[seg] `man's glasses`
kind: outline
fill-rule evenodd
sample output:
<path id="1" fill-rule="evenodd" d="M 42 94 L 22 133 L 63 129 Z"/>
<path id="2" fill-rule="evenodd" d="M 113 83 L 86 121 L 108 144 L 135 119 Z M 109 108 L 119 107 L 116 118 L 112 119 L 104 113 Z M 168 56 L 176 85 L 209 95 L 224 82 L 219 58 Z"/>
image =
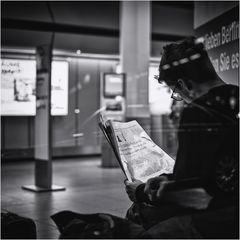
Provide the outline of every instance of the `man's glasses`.
<path id="1" fill-rule="evenodd" d="M 171 96 L 171 98 L 177 101 L 182 101 L 183 99 L 180 94 L 176 92 L 176 90 L 178 87 L 178 82 L 175 86 Z M 159 75 L 154 75 L 154 79 L 157 80 L 160 84 L 164 84 L 163 83 L 160 79 L 159 81 Z"/>
<path id="2" fill-rule="evenodd" d="M 178 82 L 175 86 L 171 96 L 171 98 L 177 101 L 182 101 L 183 99 L 180 94 L 176 92 L 177 86 L 178 88 Z"/>

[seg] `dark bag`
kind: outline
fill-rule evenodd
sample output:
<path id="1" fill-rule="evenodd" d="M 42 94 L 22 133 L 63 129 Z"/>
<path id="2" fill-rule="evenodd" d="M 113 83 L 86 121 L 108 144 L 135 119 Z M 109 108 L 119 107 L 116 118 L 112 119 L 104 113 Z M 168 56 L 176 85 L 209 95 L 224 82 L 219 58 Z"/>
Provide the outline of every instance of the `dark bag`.
<path id="1" fill-rule="evenodd" d="M 35 239 L 37 238 L 36 227 L 35 222 L 31 219 L 19 216 L 19 215 L 13 213 L 7 212 L 3 213 L 1 213 L 1 238 L 4 239 Z"/>
<path id="2" fill-rule="evenodd" d="M 141 235 L 144 230 L 141 226 L 133 223 L 125 219 L 120 218 L 112 215 L 103 213 L 91 214 L 82 214 L 76 213 L 69 211 L 63 211 L 51 216 L 51 217 L 57 226 L 60 232 L 60 239 L 110 239 L 119 238 L 123 239 L 130 238 L 135 238 L 140 235 Z"/>

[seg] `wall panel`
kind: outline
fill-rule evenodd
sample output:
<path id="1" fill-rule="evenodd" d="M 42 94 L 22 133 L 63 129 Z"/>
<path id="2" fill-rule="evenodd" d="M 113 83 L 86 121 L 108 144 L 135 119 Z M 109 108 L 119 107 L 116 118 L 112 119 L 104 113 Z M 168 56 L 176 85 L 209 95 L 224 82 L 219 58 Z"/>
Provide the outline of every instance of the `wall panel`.
<path id="1" fill-rule="evenodd" d="M 20 149 L 29 148 L 29 141 L 28 122 L 28 117 L 6 117 L 5 120 L 5 142 L 5 149 Z"/>
<path id="2" fill-rule="evenodd" d="M 98 64 L 98 60 L 86 59 L 79 59 L 78 61 L 77 90 L 77 97 L 76 108 L 78 108 L 80 112 L 77 116 L 77 122 L 76 133 L 80 135 L 77 138 L 77 142 L 78 146 L 87 146 L 89 145 L 94 146 L 98 144 L 97 137 L 97 122 L 98 120 L 97 115 L 94 115 L 99 108 L 99 83 Z"/>

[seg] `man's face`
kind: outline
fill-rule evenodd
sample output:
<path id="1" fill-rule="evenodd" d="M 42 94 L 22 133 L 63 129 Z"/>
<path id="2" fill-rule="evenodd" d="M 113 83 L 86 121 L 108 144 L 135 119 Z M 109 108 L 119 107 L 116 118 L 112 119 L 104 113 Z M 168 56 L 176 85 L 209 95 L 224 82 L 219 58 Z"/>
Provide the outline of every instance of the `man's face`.
<path id="1" fill-rule="evenodd" d="M 178 101 L 183 100 L 188 103 L 190 103 L 194 100 L 193 99 L 191 92 L 193 91 L 189 90 L 189 89 L 183 80 L 181 80 L 181 79 L 177 81 L 175 85 L 168 85 L 169 87 L 172 91 L 172 98 Z"/>

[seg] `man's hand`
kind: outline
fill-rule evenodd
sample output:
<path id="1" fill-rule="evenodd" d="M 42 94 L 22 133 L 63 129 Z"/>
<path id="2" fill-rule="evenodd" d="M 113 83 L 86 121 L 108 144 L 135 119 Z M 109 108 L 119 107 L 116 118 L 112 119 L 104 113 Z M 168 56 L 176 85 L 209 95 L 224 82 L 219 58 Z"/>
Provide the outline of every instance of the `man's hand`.
<path id="1" fill-rule="evenodd" d="M 138 186 L 144 182 L 139 181 L 141 180 L 136 180 L 132 182 L 131 182 L 126 179 L 124 182 L 125 184 L 125 189 L 127 193 L 130 200 L 134 202 L 136 202 L 136 198 L 135 193 Z"/>
<path id="2" fill-rule="evenodd" d="M 160 176 L 158 177 L 150 178 L 145 185 L 144 192 L 144 193 L 148 195 L 149 200 L 153 202 L 162 198 L 164 191 L 165 188 L 167 183 L 168 183 L 168 178 L 165 176 Z"/>

